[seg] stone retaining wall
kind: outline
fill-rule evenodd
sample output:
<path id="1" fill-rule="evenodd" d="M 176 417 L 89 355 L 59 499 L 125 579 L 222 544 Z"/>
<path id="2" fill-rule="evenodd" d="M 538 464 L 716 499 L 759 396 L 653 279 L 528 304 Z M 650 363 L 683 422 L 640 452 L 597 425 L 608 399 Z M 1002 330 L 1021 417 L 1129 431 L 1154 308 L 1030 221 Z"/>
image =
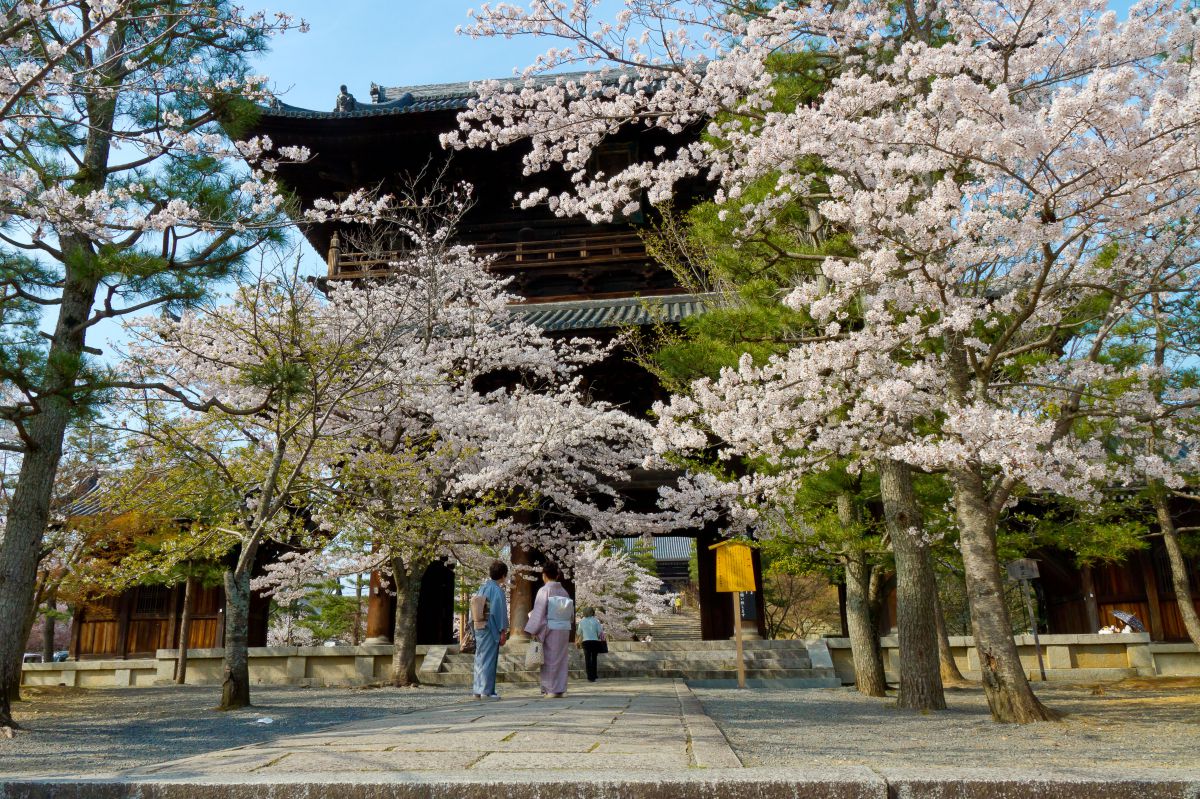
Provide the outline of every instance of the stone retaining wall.
<path id="1" fill-rule="evenodd" d="M 1048 681 L 1112 681 L 1139 676 L 1200 676 L 1200 652 L 1191 644 L 1151 643 L 1147 634 L 1119 635 L 1042 635 L 1041 640 Z M 366 645 L 357 647 L 269 647 L 249 649 L 251 681 L 257 685 L 351 686 L 386 681 L 391 669 L 392 645 Z M 110 660 L 24 664 L 23 682 L 27 685 L 63 685 L 81 687 L 140 687 L 171 682 L 177 650 L 159 650 L 154 659 Z M 190 651 L 187 684 L 216 685 L 221 682 L 221 648 Z M 853 667 L 848 638 L 825 638 L 837 674 L 844 684 L 853 684 Z M 960 669 L 968 678 L 978 678 L 978 659 L 971 637 L 956 637 L 949 639 Z M 1033 680 L 1040 678 L 1032 636 L 1017 636 L 1017 643 L 1027 672 Z M 898 680 L 898 641 L 893 635 L 881 639 L 888 679 Z M 448 652 L 446 647 L 418 646 L 418 671 L 426 664 L 435 669 Z M 614 642 L 614 647 L 626 648 L 640 645 Z M 656 643 L 644 647 L 668 646 Z"/>
<path id="2" fill-rule="evenodd" d="M 390 674 L 393 649 L 392 645 L 366 645 L 355 647 L 254 647 L 249 649 L 250 682 L 255 685 L 351 686 L 370 684 L 386 680 Z M 154 659 L 122 660 L 89 660 L 52 663 L 28 663 L 23 665 L 23 685 L 62 685 L 82 687 L 136 687 L 171 683 L 178 650 L 158 650 Z M 189 651 L 187 681 L 188 685 L 220 685 L 223 649 L 197 649 Z M 430 647 L 419 646 L 417 650 L 418 669 Z"/>
<path id="3" fill-rule="evenodd" d="M 1039 637 L 1048 681 L 1114 681 L 1132 677 L 1171 676 L 1200 676 L 1200 651 L 1192 644 L 1151 643 L 1148 633 L 1102 635 L 1044 635 Z M 959 668 L 967 678 L 979 678 L 979 663 L 972 636 L 950 636 L 951 648 Z M 826 638 L 837 673 L 845 684 L 853 684 L 854 675 L 849 638 Z M 1040 679 L 1040 672 L 1032 635 L 1015 636 L 1023 665 L 1031 679 Z M 886 674 L 889 680 L 898 681 L 899 648 L 897 636 L 881 637 Z"/>

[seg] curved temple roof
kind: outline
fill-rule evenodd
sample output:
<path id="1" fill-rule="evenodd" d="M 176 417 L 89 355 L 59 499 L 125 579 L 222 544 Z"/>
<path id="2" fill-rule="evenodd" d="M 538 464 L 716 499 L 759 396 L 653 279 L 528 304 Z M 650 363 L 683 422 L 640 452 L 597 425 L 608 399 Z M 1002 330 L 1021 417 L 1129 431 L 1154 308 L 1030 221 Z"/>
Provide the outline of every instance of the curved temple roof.
<path id="1" fill-rule="evenodd" d="M 264 110 L 274 116 L 317 119 L 328 118 L 349 118 L 466 110 L 477 95 L 475 87 L 480 81 L 388 87 L 371 82 L 370 101 L 356 100 L 356 107 L 352 110 L 319 111 L 292 106 L 277 99 Z M 534 76 L 533 80 L 536 85 L 548 85 L 560 81 L 567 82 L 597 75 L 597 71 L 575 71 Z M 604 83 L 615 86 L 627 71 L 614 69 L 604 75 Z M 525 79 L 511 76 L 497 79 L 519 85 Z"/>
<path id="2" fill-rule="evenodd" d="M 685 318 L 701 314 L 706 310 L 706 295 L 679 294 L 663 296 L 637 297 L 520 304 L 510 306 L 514 312 L 523 315 L 527 321 L 547 331 L 581 330 L 678 322 Z"/>

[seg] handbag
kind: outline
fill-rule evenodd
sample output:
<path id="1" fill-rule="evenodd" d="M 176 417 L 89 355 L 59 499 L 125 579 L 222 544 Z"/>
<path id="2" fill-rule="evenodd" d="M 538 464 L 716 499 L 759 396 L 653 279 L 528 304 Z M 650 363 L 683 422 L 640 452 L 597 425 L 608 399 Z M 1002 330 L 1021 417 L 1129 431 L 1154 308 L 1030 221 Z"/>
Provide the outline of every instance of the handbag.
<path id="1" fill-rule="evenodd" d="M 544 663 L 544 650 L 541 642 L 535 640 L 530 642 L 529 646 L 526 653 L 525 663 L 526 669 L 540 668 Z"/>
<path id="2" fill-rule="evenodd" d="M 609 649 L 607 640 L 603 638 L 599 640 L 597 650 L 597 654 L 605 654 L 609 653 Z"/>
<path id="3" fill-rule="evenodd" d="M 472 629 L 468 626 L 467 630 L 460 645 L 460 653 L 465 654 L 474 654 L 477 650 L 477 641 Z"/>
<path id="4" fill-rule="evenodd" d="M 481 594 L 475 594 L 470 599 L 470 612 L 474 628 L 477 629 L 486 629 L 490 610 L 490 605 L 487 598 Z"/>

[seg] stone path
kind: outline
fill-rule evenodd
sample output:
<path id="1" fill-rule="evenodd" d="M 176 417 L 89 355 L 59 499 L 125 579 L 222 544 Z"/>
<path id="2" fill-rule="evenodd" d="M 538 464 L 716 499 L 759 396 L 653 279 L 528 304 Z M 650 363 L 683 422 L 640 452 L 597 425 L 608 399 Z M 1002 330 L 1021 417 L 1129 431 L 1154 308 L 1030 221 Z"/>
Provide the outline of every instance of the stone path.
<path id="1" fill-rule="evenodd" d="M 535 689 L 512 690 L 502 700 L 473 701 L 276 739 L 264 743 L 213 752 L 125 772 L 122 777 L 172 780 L 239 776 L 363 774 L 369 772 L 449 772 L 508 773 L 527 771 L 663 772 L 698 768 L 741 768 L 741 762 L 682 680 L 639 683 L 599 683 L 595 686 L 577 687 L 562 699 L 542 699 Z"/>

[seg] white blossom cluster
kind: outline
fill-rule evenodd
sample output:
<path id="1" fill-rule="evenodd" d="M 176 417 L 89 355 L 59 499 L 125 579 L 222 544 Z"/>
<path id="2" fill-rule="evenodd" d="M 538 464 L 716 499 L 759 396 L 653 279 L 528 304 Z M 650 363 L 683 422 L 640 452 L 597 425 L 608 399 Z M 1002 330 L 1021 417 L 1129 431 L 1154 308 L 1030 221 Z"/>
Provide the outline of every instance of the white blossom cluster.
<path id="1" fill-rule="evenodd" d="M 284 196 L 272 177 L 280 164 L 307 160 L 305 148 L 273 148 L 267 138 L 234 143 L 220 126 L 227 121 L 221 110 L 238 102 L 263 104 L 272 98 L 266 77 L 215 63 L 213 53 L 260 50 L 266 40 L 307 26 L 286 14 L 253 13 L 219 0 L 202 0 L 177 7 L 129 0 L 60 1 L 7 3 L 0 15 L 0 138 L 0 221 L 23 246 L 58 246 L 57 240 L 77 234 L 102 243 L 128 243 L 138 232 L 240 230 L 277 223 Z M 198 198 L 164 198 L 151 165 L 203 157 L 227 166 L 245 160 L 253 167 L 243 180 L 231 183 L 236 199 L 221 212 Z M 103 148 L 87 150 L 81 145 L 89 131 L 103 131 Z M 49 129 L 59 131 L 53 146 L 45 146 Z M 179 55 L 193 47 L 191 58 Z"/>
<path id="2" fill-rule="evenodd" d="M 663 582 L 640 565 L 624 550 L 610 548 L 602 542 L 576 543 L 564 564 L 575 585 L 575 600 L 577 611 L 590 606 L 595 611 L 609 639 L 632 638 L 633 629 L 652 625 L 656 617 L 669 614 L 676 594 L 660 591 Z"/>
<path id="3" fill-rule="evenodd" d="M 966 500 L 994 515 L 1022 488 L 1090 499 L 1100 485 L 1152 477 L 1176 483 L 1194 464 L 1196 391 L 1170 379 L 1180 364 L 1148 365 L 1146 339 L 1130 332 L 1197 286 L 1197 226 L 1200 222 L 1200 76 L 1195 67 L 1198 21 L 1186 4 L 1153 0 L 1136 3 L 1124 21 L 1101 0 L 970 0 L 924 3 L 918 10 L 930 36 L 898 35 L 895 5 L 872 0 L 778 6 L 742 16 L 726 3 L 628 0 L 612 24 L 599 25 L 600 2 L 542 0 L 524 8 L 483 6 L 469 32 L 482 36 L 536 34 L 563 40 L 518 80 L 486 83 L 447 143 L 461 147 L 500 146 L 527 139 L 526 171 L 533 175 L 561 165 L 573 176 L 572 191 L 553 198 L 544 191 L 521 199 L 601 220 L 670 196 L 681 179 L 701 176 L 717 183 L 717 201 L 737 207 L 750 225 L 765 225 L 789 203 L 811 204 L 823 220 L 850 234 L 855 256 L 830 258 L 794 285 L 788 304 L 810 315 L 821 335 L 759 365 L 749 360 L 658 408 L 657 454 L 691 453 L 718 443 L 724 457 L 766 458 L 773 474 L 727 481 L 692 475 L 667 500 L 711 516 L 713 503 L 736 508 L 740 498 L 790 492 L 793 480 L 837 457 L 860 467 L 885 457 L 953 477 L 961 512 Z M 590 156 L 604 138 L 627 126 L 674 132 L 703 119 L 709 136 L 654 153 L 614 176 L 589 172 Z M 818 102 L 779 108 L 772 58 L 808 53 L 833 76 Z M 555 79 L 540 73 L 568 64 L 587 64 L 594 72 Z M 774 189 L 739 207 L 747 187 L 767 179 Z M 1168 448 L 1154 455 L 1143 454 L 1150 428 Z M 1131 343 L 1144 357 L 1121 361 L 1116 349 Z"/>

